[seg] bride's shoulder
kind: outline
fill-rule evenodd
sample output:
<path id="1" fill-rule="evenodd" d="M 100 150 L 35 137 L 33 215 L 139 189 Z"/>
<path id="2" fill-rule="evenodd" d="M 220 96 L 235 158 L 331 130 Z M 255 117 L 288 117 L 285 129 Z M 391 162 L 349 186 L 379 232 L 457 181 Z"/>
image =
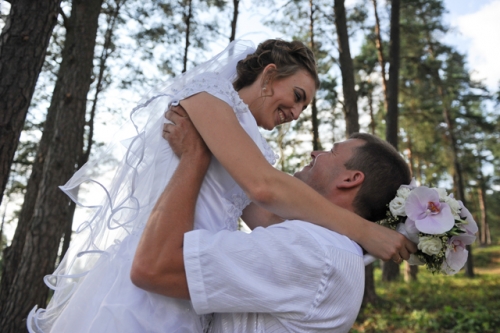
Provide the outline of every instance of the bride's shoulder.
<path id="1" fill-rule="evenodd" d="M 185 99 L 196 94 L 198 101 L 207 101 L 214 98 L 228 104 L 237 114 L 241 113 L 245 113 L 248 111 L 248 107 L 243 102 L 236 91 L 235 91 L 231 81 L 224 77 L 216 73 L 210 72 L 206 72 L 193 77 L 185 91 Z M 207 94 L 200 94 L 204 92 Z"/>
<path id="2" fill-rule="evenodd" d="M 195 76 L 191 79 L 190 85 L 195 86 L 202 86 L 208 89 L 220 89 L 226 91 L 235 92 L 231 82 L 226 78 L 216 73 L 212 72 L 205 72 L 207 73 L 202 73 Z"/>

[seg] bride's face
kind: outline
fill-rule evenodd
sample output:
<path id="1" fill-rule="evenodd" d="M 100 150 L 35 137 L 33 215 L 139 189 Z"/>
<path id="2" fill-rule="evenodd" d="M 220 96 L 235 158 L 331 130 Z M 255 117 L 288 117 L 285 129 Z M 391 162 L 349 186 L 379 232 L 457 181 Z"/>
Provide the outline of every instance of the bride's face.
<path id="1" fill-rule="evenodd" d="M 304 70 L 300 70 L 296 73 L 283 79 L 275 80 L 268 84 L 264 84 L 261 90 L 262 93 L 250 107 L 258 125 L 264 129 L 271 130 L 278 125 L 297 119 L 302 112 L 310 103 L 315 93 L 315 82 L 309 73 Z"/>

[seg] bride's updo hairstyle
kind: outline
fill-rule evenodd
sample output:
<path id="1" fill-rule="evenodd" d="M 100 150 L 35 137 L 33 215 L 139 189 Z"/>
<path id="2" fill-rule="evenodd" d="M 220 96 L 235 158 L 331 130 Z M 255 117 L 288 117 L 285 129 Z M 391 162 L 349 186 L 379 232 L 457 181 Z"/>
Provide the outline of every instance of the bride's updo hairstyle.
<path id="1" fill-rule="evenodd" d="M 259 44 L 255 52 L 249 55 L 244 59 L 239 61 L 236 67 L 237 74 L 237 78 L 233 84 L 236 91 L 253 84 L 268 64 L 276 64 L 276 70 L 269 72 L 266 81 L 279 80 L 293 75 L 300 70 L 306 70 L 311 76 L 315 82 L 316 89 L 318 89 L 320 84 L 317 72 L 315 59 L 311 50 L 300 41 L 293 41 L 289 42 L 277 39 L 269 39 Z"/>

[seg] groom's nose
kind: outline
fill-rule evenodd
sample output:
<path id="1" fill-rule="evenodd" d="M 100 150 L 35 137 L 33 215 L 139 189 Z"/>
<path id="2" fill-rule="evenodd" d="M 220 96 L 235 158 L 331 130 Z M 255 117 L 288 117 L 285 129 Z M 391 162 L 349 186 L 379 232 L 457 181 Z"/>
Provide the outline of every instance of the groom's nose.
<path id="1" fill-rule="evenodd" d="M 311 153 L 311 157 L 314 159 L 318 156 L 326 152 L 324 151 L 312 151 Z"/>

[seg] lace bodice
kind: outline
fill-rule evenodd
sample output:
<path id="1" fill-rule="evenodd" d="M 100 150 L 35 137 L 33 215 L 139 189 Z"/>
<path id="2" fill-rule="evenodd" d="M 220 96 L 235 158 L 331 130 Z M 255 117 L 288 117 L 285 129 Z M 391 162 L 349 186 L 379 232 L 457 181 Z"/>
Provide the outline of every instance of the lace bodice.
<path id="1" fill-rule="evenodd" d="M 241 99 L 237 91 L 234 90 L 232 83 L 228 80 L 220 77 L 214 73 L 204 73 L 192 79 L 188 85 L 181 89 L 174 89 L 174 103 L 182 100 L 201 92 L 206 92 L 215 97 L 227 103 L 234 111 L 238 120 L 243 128 L 250 136 L 258 146 L 268 162 L 272 164 L 276 163 L 276 155 L 259 131 L 255 120 L 247 105 Z M 232 230 L 236 229 L 236 221 L 241 215 L 243 210 L 250 202 L 250 200 L 239 186 L 232 179 L 222 167 L 216 165 L 208 171 L 215 173 L 216 177 L 210 178 L 220 183 L 223 190 L 221 194 L 224 199 L 222 203 L 225 210 L 226 215 L 224 219 L 225 223 L 225 228 Z M 230 177 L 231 181 L 222 178 Z M 215 164 L 219 164 L 216 160 Z M 200 109 L 198 112 L 204 110 Z"/>

